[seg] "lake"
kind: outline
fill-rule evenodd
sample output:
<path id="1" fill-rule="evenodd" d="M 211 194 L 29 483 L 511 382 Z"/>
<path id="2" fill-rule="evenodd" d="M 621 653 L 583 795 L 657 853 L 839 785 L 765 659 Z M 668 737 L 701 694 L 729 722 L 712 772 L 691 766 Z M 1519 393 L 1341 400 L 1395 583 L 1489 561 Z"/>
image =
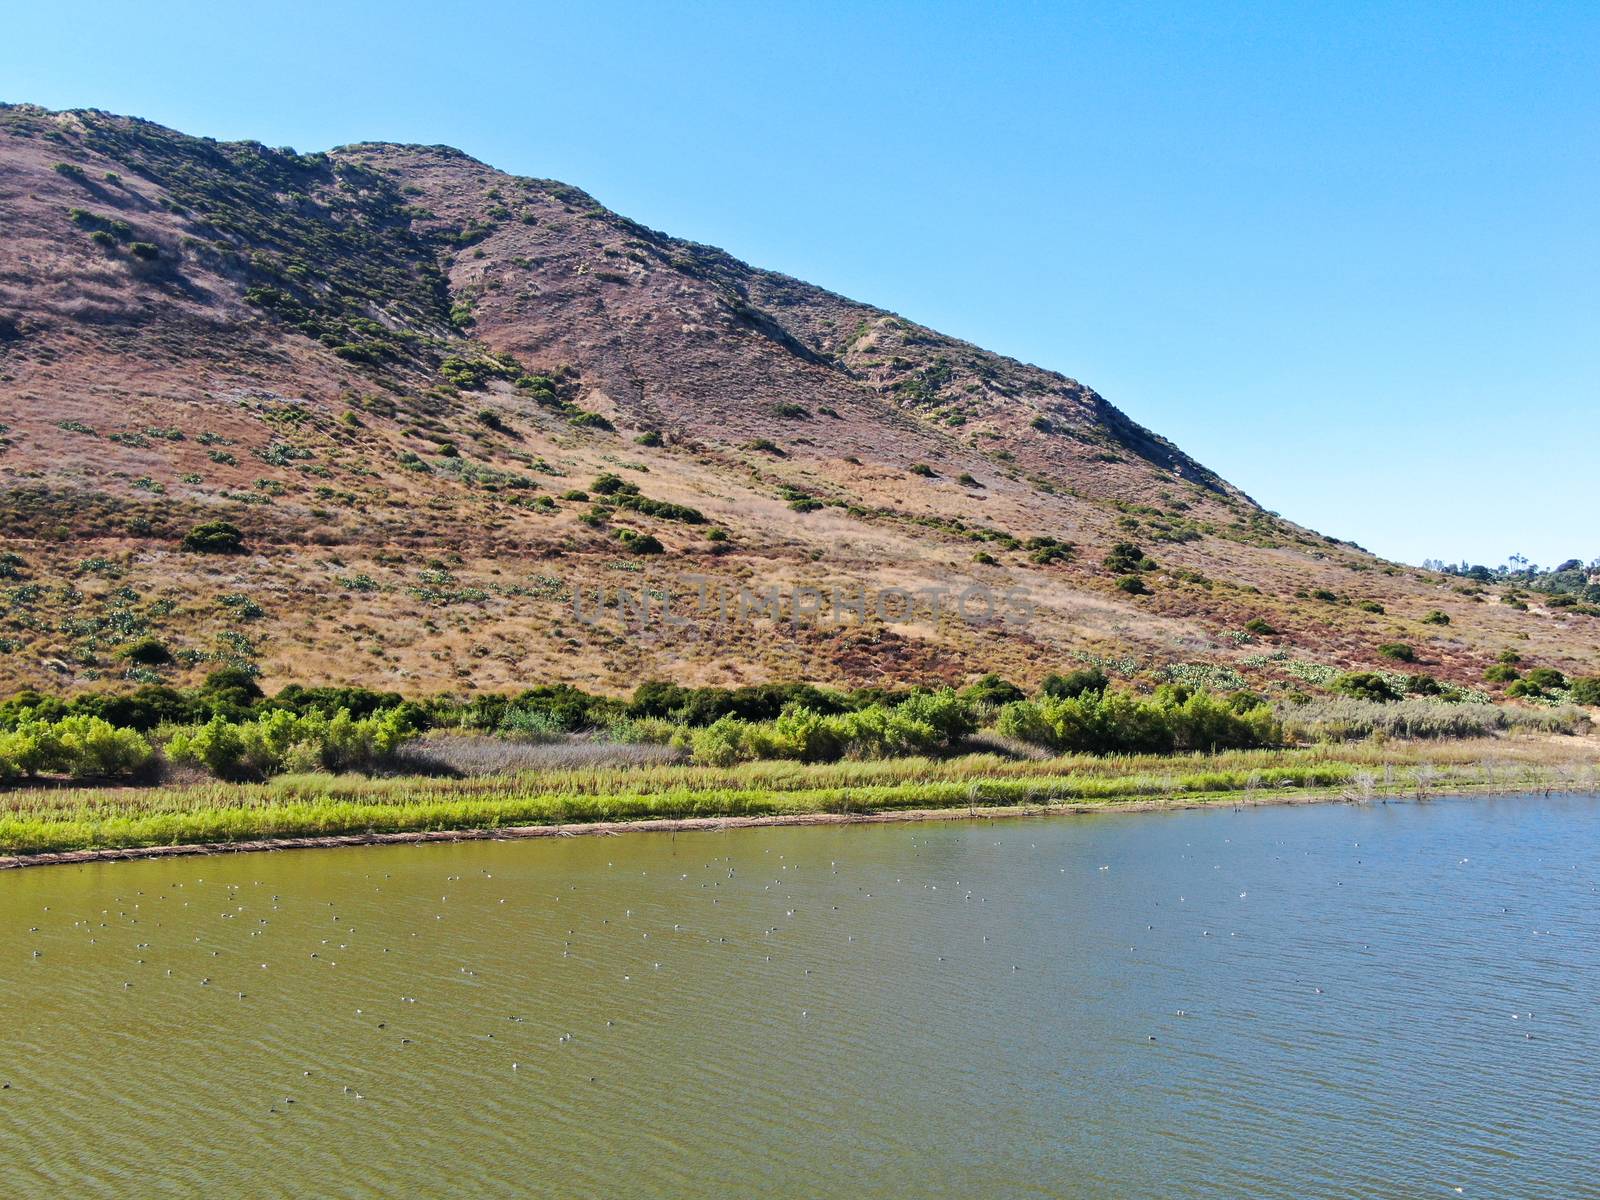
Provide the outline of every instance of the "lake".
<path id="1" fill-rule="evenodd" d="M 1600 1197 L 1600 798 L 1526 796 L 1486 799 L 462 843 L 107 863 L 0 873 L 0 1144 L 9 1195 L 95 1197 L 1228 1197 Z"/>

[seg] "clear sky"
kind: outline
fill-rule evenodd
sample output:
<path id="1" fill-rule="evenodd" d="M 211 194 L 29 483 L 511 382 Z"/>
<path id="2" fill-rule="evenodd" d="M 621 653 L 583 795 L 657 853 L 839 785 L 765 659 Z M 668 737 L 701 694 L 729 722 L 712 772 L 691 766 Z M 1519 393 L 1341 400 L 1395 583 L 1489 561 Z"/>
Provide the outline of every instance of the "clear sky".
<path id="1" fill-rule="evenodd" d="M 0 42 L 0 99 L 137 114 L 195 133 L 315 150 L 360 139 L 448 143 L 515 173 L 561 178 L 643 224 L 706 242 L 989 347 L 1076 376 L 1283 515 L 1403 560 L 1595 557 L 1600 402 L 1600 3 L 1571 3 L 1023 3 L 1000 4 L 492 2 L 76 3 L 8 5 Z"/>

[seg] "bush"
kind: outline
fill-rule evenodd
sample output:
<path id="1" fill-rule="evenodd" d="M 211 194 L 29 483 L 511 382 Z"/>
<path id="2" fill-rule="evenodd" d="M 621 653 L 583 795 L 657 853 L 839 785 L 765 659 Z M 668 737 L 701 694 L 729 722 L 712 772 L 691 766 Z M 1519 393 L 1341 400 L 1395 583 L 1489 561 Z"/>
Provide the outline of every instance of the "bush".
<path id="1" fill-rule="evenodd" d="M 1438 696 L 1443 694 L 1444 688 L 1433 675 L 1419 673 L 1410 675 L 1407 680 L 1405 690 L 1409 695 Z"/>
<path id="2" fill-rule="evenodd" d="M 1541 689 L 1560 689 L 1567 687 L 1567 679 L 1561 671 L 1546 667 L 1539 667 L 1528 671 L 1526 677 L 1527 682 Z"/>
<path id="3" fill-rule="evenodd" d="M 1041 683 L 1040 694 L 1057 699 L 1074 698 L 1087 692 L 1102 693 L 1109 687 L 1109 678 L 1099 667 L 1071 671 L 1068 675 L 1051 674 Z"/>
<path id="4" fill-rule="evenodd" d="M 1339 675 L 1332 683 L 1332 689 L 1337 693 L 1354 698 L 1378 702 L 1389 702 L 1399 699 L 1399 694 L 1381 675 L 1367 672 L 1352 672 Z"/>
<path id="5" fill-rule="evenodd" d="M 1509 683 L 1520 678 L 1520 672 L 1508 662 L 1501 662 L 1492 665 L 1484 671 L 1484 678 L 1487 682 L 1496 683 Z"/>
<path id="6" fill-rule="evenodd" d="M 969 703 L 987 705 L 996 707 L 1027 698 L 1023 690 L 996 674 L 988 674 L 960 692 L 961 698 Z"/>
<path id="7" fill-rule="evenodd" d="M 1440 610 L 1432 610 L 1421 618 L 1422 623 L 1431 625 L 1446 626 L 1451 623 L 1451 619 L 1449 615 Z"/>
<path id="8" fill-rule="evenodd" d="M 154 762 L 154 751 L 146 738 L 131 729 L 119 729 L 99 717 L 73 714 L 56 721 L 31 721 L 20 723 L 16 729 L 0 733 L 0 779 L 31 777 L 42 772 L 63 773 L 75 780 L 117 779 L 138 776 Z"/>
<path id="9" fill-rule="evenodd" d="M 1600 677 L 1586 677 L 1572 680 L 1571 685 L 1571 698 L 1577 704 L 1589 706 L 1600 706 Z"/>
<path id="10" fill-rule="evenodd" d="M 1117 588 L 1125 593 L 1133 595 L 1143 595 L 1150 594 L 1149 589 L 1138 575 L 1125 575 L 1116 581 Z"/>
<path id="11" fill-rule="evenodd" d="M 638 554 L 661 554 L 664 550 L 664 546 L 653 534 L 643 534 L 625 528 L 616 530 L 616 536 L 630 552 Z"/>
<path id="12" fill-rule="evenodd" d="M 183 724 L 205 719 L 210 715 L 208 706 L 196 698 L 163 685 L 144 685 L 129 693 L 90 693 L 78 696 L 71 703 L 70 708 L 75 713 L 99 717 L 117 728 L 148 732 L 164 724 Z"/>
<path id="13" fill-rule="evenodd" d="M 196 700 L 203 705 L 209 714 L 220 715 L 234 719 L 243 719 L 257 702 L 265 697 L 251 670 L 240 667 L 223 667 L 210 673 L 195 694 Z"/>
<path id="14" fill-rule="evenodd" d="M 753 722 L 729 715 L 695 731 L 689 742 L 696 763 L 717 766 L 760 759 L 790 759 L 809 762 L 829 762 L 845 757 L 868 759 L 934 754 L 948 749 L 974 731 L 977 724 L 970 705 L 949 688 L 937 692 L 913 694 L 892 707 L 877 702 L 855 711 L 826 715 L 801 706 L 790 707 L 771 722 Z"/>
<path id="15" fill-rule="evenodd" d="M 244 535 L 239 528 L 225 520 L 215 520 L 195 526 L 184 537 L 181 544 L 184 550 L 197 553 L 222 554 L 240 553 L 244 548 Z"/>
<path id="16" fill-rule="evenodd" d="M 1417 657 L 1414 648 L 1404 643 L 1385 643 L 1378 646 L 1378 652 L 1384 657 L 1398 661 L 1410 663 L 1415 662 Z"/>
<path id="17" fill-rule="evenodd" d="M 250 721 L 232 722 L 219 715 L 200 727 L 176 731 L 166 747 L 173 761 L 199 764 L 220 778 L 231 780 L 258 779 L 287 771 L 325 770 L 330 772 L 373 771 L 389 763 L 398 747 L 418 735 L 408 712 L 395 708 L 360 720 L 342 708 L 330 718 L 317 711 L 301 715 L 282 709 L 268 712 Z"/>
<path id="18" fill-rule="evenodd" d="M 634 439 L 636 444 L 649 448 L 660 448 L 664 443 L 662 436 L 658 431 L 650 430 L 642 433 Z"/>
<path id="19" fill-rule="evenodd" d="M 145 666 L 159 666 L 172 662 L 172 654 L 165 644 L 153 637 L 145 637 L 134 642 L 121 650 L 120 657 L 129 662 Z"/>
<path id="20" fill-rule="evenodd" d="M 1141 548 L 1130 542 L 1119 542 L 1112 547 L 1103 560 L 1103 565 L 1114 574 L 1127 575 L 1154 568 L 1155 563 L 1147 558 Z"/>
<path id="21" fill-rule="evenodd" d="M 1255 617 L 1246 622 L 1243 627 L 1245 631 L 1255 635 L 1268 636 L 1276 634 L 1276 629 L 1261 617 Z"/>
<path id="22" fill-rule="evenodd" d="M 1040 565 L 1049 565 L 1055 562 L 1069 561 L 1075 556 L 1076 548 L 1075 543 L 1059 541 L 1052 537 L 1042 536 L 1028 538 L 1024 546 L 1030 551 L 1029 560 Z"/>
<path id="23" fill-rule="evenodd" d="M 936 478 L 937 474 L 929 465 L 922 463 L 918 463 L 912 465 L 909 469 L 911 474 L 927 478 Z"/>
<path id="24" fill-rule="evenodd" d="M 1271 710 L 1261 703 L 1237 712 L 1233 705 L 1211 693 L 1167 685 L 1149 700 L 1118 690 L 1085 691 L 1074 697 L 1057 699 L 1047 696 L 1006 706 L 995 728 L 1000 734 L 1061 752 L 1131 754 L 1266 746 L 1280 743 L 1282 730 Z"/>

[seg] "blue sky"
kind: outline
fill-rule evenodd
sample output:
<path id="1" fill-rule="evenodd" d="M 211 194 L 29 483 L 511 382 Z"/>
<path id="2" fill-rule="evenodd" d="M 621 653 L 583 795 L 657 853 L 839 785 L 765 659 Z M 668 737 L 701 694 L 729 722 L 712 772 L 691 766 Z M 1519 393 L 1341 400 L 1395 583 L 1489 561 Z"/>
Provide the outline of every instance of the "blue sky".
<path id="1" fill-rule="evenodd" d="M 1600 6 L 1593 3 L 976 4 L 276 3 L 271 6 L 77 1 L 69 13 L 42 4 L 12 5 L 0 45 L 0 98 L 132 113 L 197 133 L 315 149 L 360 139 L 450 143 L 514 173 L 562 178 L 651 227 L 707 242 L 994 349 L 1076 376 L 1282 514 L 1402 560 L 1596 557 L 1595 456 L 1600 428 Z"/>

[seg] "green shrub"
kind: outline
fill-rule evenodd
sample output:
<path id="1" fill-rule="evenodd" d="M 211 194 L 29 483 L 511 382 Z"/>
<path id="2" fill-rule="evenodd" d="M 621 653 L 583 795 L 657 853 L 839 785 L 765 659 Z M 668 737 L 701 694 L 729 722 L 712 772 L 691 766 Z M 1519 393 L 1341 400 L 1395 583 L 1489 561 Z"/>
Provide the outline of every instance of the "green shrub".
<path id="1" fill-rule="evenodd" d="M 1561 689 L 1567 687 L 1567 680 L 1562 672 L 1553 668 L 1540 667 L 1529 670 L 1526 676 L 1527 682 L 1540 689 Z"/>
<path id="2" fill-rule="evenodd" d="M 101 718 L 87 715 L 70 715 L 55 721 L 25 721 L 12 730 L 0 732 L 0 779 L 13 779 L 45 773 L 63 773 L 77 781 L 136 777 L 154 763 L 154 752 L 148 741 L 136 731 L 117 728 Z"/>
<path id="3" fill-rule="evenodd" d="M 844 757 L 870 759 L 933 754 L 945 751 L 977 728 L 971 705 L 948 688 L 937 692 L 917 693 L 892 706 L 876 703 L 857 710 L 826 715 L 798 705 L 787 709 L 771 722 L 755 722 L 729 715 L 693 732 L 689 741 L 695 761 L 705 765 L 722 765 L 761 759 L 790 759 L 808 762 L 835 761 Z"/>
<path id="4" fill-rule="evenodd" d="M 1422 623 L 1431 625 L 1446 626 L 1451 623 L 1451 619 L 1449 615 L 1440 610 L 1432 610 L 1421 618 Z"/>
<path id="5" fill-rule="evenodd" d="M 1331 687 L 1337 693 L 1354 698 L 1379 702 L 1389 702 L 1399 699 L 1399 693 L 1380 675 L 1368 672 L 1351 672 L 1339 675 L 1332 682 Z"/>
<path id="6" fill-rule="evenodd" d="M 1134 595 L 1142 595 L 1149 594 L 1149 589 L 1139 575 L 1125 575 L 1116 581 L 1117 588 L 1126 593 Z"/>
<path id="7" fill-rule="evenodd" d="M 1574 703 L 1587 706 L 1600 706 L 1600 676 L 1573 679 L 1571 683 L 1571 697 Z"/>
<path id="8" fill-rule="evenodd" d="M 1154 569 L 1155 563 L 1148 559 L 1141 548 L 1130 542 L 1119 542 L 1113 546 L 1103 559 L 1103 565 L 1114 574 L 1128 575 L 1144 570 Z"/>
<path id="9" fill-rule="evenodd" d="M 1485 670 L 1484 677 L 1487 682 L 1496 683 L 1509 683 L 1520 678 L 1520 673 L 1512 664 L 1505 662 L 1501 662 L 1492 665 Z"/>
<path id="10" fill-rule="evenodd" d="M 1429 674 L 1420 673 L 1410 675 L 1407 680 L 1405 690 L 1408 694 L 1426 696 L 1434 696 L 1443 695 L 1444 689 L 1436 678 Z"/>
<path id="11" fill-rule="evenodd" d="M 1282 740 L 1281 727 L 1269 708 L 1261 703 L 1238 712 L 1229 702 L 1211 693 L 1168 685 L 1148 700 L 1119 690 L 1089 691 L 1059 699 L 1048 696 L 1007 705 L 995 727 L 1000 734 L 1061 752 L 1084 753 L 1153 753 L 1276 745 Z"/>
<path id="12" fill-rule="evenodd" d="M 245 548 L 244 535 L 238 527 L 225 520 L 215 520 L 195 526 L 184 537 L 181 544 L 183 549 L 190 552 L 214 554 L 231 554 L 240 552 Z"/>
<path id="13" fill-rule="evenodd" d="M 1513 698 L 1523 698 L 1530 699 L 1544 696 L 1544 690 L 1531 680 L 1525 678 L 1513 681 L 1506 687 L 1506 696 Z"/>
<path id="14" fill-rule="evenodd" d="M 1382 604 L 1371 600 L 1359 602 L 1356 606 L 1359 610 L 1380 615 L 1385 614 L 1386 610 Z"/>
<path id="15" fill-rule="evenodd" d="M 1108 676 L 1098 667 L 1074 670 L 1066 675 L 1052 674 L 1046 677 L 1041 684 L 1040 694 L 1056 699 L 1074 698 L 1089 692 L 1102 693 L 1111 685 Z"/>
<path id="16" fill-rule="evenodd" d="M 130 644 L 120 652 L 120 656 L 127 661 L 144 666 L 156 666 L 168 664 L 172 661 L 172 654 L 165 644 L 153 637 L 144 637 Z"/>
<path id="17" fill-rule="evenodd" d="M 1415 662 L 1417 657 L 1414 648 L 1404 643 L 1385 643 L 1378 647 L 1379 654 L 1386 658 L 1409 663 Z"/>
<path id="18" fill-rule="evenodd" d="M 658 431 L 650 430 L 642 433 L 635 438 L 635 443 L 641 446 L 651 448 L 661 447 L 664 443 L 662 436 Z"/>
<path id="19" fill-rule="evenodd" d="M 408 711 L 396 707 L 360 720 L 343 708 L 330 717 L 316 711 L 300 714 L 281 709 L 267 712 L 250 721 L 232 722 L 219 715 L 203 726 L 175 731 L 166 750 L 175 762 L 193 763 L 226 780 L 259 779 L 287 771 L 372 771 L 390 763 L 395 750 L 418 733 Z"/>
<path id="20" fill-rule="evenodd" d="M 929 478 L 936 478 L 937 474 L 929 465 L 922 463 L 918 463 L 912 465 L 909 469 L 912 474 L 922 477 Z"/>
<path id="21" fill-rule="evenodd" d="M 152 243 L 140 241 L 135 241 L 130 244 L 128 248 L 132 256 L 146 262 L 154 261 L 160 257 L 160 252 L 158 247 Z"/>
<path id="22" fill-rule="evenodd" d="M 992 672 L 965 688 L 959 694 L 961 699 L 969 703 L 997 707 L 1026 698 L 1026 693 L 1020 688 Z"/>
<path id="23" fill-rule="evenodd" d="M 616 537 L 631 553 L 650 555 L 659 554 L 664 551 L 664 546 L 654 535 L 623 528 L 615 530 Z"/>
<path id="24" fill-rule="evenodd" d="M 1245 631 L 1255 635 L 1268 636 L 1276 634 L 1276 629 L 1261 617 L 1255 617 L 1246 622 L 1243 627 Z"/>

